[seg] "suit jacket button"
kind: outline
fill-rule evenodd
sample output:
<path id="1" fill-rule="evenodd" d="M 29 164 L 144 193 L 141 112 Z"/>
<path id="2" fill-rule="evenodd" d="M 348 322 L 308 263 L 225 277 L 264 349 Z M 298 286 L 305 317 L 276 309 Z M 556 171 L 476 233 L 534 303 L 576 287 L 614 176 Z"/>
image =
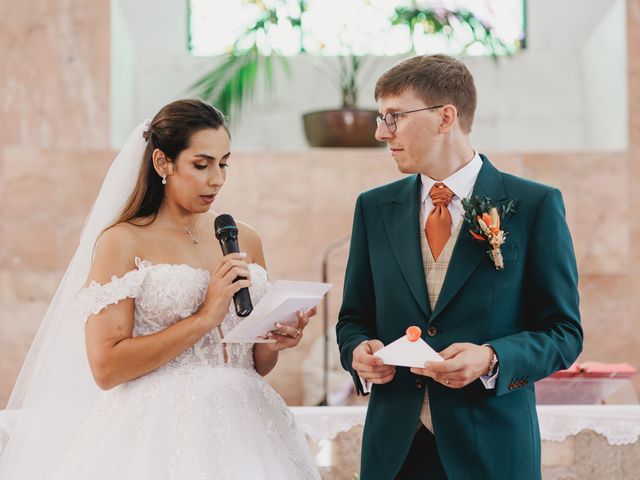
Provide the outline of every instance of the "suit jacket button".
<path id="1" fill-rule="evenodd" d="M 429 326 L 427 330 L 427 335 L 431 337 L 432 337 L 436 336 L 437 332 L 437 328 L 433 326 Z"/>
<path id="2" fill-rule="evenodd" d="M 415 381 L 415 385 L 417 389 L 422 389 L 424 386 L 424 381 L 420 379 L 416 379 Z"/>

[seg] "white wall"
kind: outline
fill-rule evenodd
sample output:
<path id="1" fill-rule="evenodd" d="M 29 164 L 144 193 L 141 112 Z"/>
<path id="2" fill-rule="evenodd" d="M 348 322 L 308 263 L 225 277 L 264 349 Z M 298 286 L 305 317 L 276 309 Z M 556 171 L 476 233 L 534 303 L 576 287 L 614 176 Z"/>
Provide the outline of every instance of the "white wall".
<path id="1" fill-rule="evenodd" d="M 585 148 L 590 149 L 604 149 L 608 148 L 623 149 L 627 146 L 628 130 L 626 115 L 620 115 L 627 110 L 627 102 L 626 43 L 625 0 L 617 0 L 606 13 L 584 45 L 582 55 L 585 78 Z M 625 122 L 620 125 L 620 117 L 624 117 Z"/>
<path id="2" fill-rule="evenodd" d="M 487 57 L 470 57 L 465 60 L 475 77 L 479 93 L 479 104 L 472 136 L 475 146 L 481 150 L 502 151 L 571 151 L 592 149 L 611 150 L 625 149 L 627 121 L 624 34 L 624 0 L 528 0 L 528 49 L 512 58 L 501 58 L 498 63 Z M 114 0 L 119 14 L 112 17 L 114 37 L 112 43 L 113 75 L 118 79 L 112 90 L 112 143 L 115 148 L 121 145 L 129 131 L 142 119 L 152 116 L 165 103 L 188 95 L 187 89 L 200 75 L 214 65 L 215 59 L 192 57 L 187 50 L 187 1 Z M 279 73 L 276 92 L 272 98 L 259 97 L 232 128 L 234 148 L 242 150 L 298 150 L 307 148 L 301 120 L 302 112 L 337 107 L 339 102 L 338 90 L 330 84 L 307 57 L 291 58 L 292 79 L 288 80 Z M 377 108 L 371 94 L 378 75 L 399 58 L 371 58 L 366 66 L 369 72 L 362 80 L 360 103 L 362 107 Z M 122 41 L 123 30 L 127 32 L 131 40 Z M 607 102 L 602 101 L 605 88 Z M 121 85 L 130 85 L 131 92 Z"/>
<path id="3" fill-rule="evenodd" d="M 139 115 L 134 103 L 136 92 L 135 86 L 136 64 L 135 46 L 130 34 L 120 2 L 112 0 L 110 10 L 111 32 L 111 41 L 110 58 L 111 62 L 110 81 L 111 95 L 110 99 L 111 111 L 111 141 L 114 146 L 121 146 L 132 129 L 132 124 Z"/>

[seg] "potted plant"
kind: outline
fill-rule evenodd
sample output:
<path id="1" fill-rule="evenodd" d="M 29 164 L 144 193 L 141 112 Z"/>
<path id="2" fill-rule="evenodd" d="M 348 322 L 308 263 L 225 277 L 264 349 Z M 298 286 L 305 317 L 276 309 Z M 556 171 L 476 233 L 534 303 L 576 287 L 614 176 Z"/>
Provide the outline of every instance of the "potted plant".
<path id="1" fill-rule="evenodd" d="M 289 75 L 289 65 L 286 57 L 282 55 L 275 49 L 270 48 L 267 54 L 261 52 L 258 46 L 258 38 L 269 39 L 269 30 L 278 23 L 278 16 L 275 9 L 266 7 L 262 1 L 257 0 L 252 3 L 259 4 L 261 13 L 254 23 L 241 33 L 215 68 L 207 72 L 189 88 L 203 100 L 209 101 L 226 114 L 232 113 L 238 118 L 245 104 L 251 101 L 256 85 L 258 75 L 261 73 L 266 83 L 266 91 L 270 94 L 273 90 L 273 75 L 274 65 L 279 65 Z M 288 18 L 294 24 L 299 25 L 300 18 Z"/>
<path id="2" fill-rule="evenodd" d="M 315 147 L 374 147 L 384 145 L 375 139 L 376 122 L 377 110 L 357 108 L 358 88 L 358 78 L 364 58 L 351 53 L 349 56 L 338 56 L 339 72 L 338 78 L 341 96 L 341 108 L 309 112 L 303 115 L 304 128 L 307 140 L 310 146 Z"/>
<path id="3" fill-rule="evenodd" d="M 280 68 L 290 77 L 288 59 L 269 43 L 270 32 L 281 22 L 287 22 L 296 30 L 300 40 L 299 53 L 306 53 L 303 26 L 304 13 L 307 9 L 307 0 L 300 0 L 295 11 L 269 7 L 259 0 L 251 2 L 260 8 L 260 16 L 236 40 L 217 66 L 202 76 L 191 88 L 200 97 L 216 105 L 225 113 L 232 113 L 237 118 L 245 105 L 252 100 L 258 77 L 263 76 L 268 94 L 273 91 L 274 68 Z M 311 146 L 363 147 L 380 145 L 374 138 L 376 111 L 357 108 L 358 89 L 358 78 L 366 58 L 352 52 L 337 57 L 338 69 L 335 75 L 343 103 L 339 108 L 306 113 L 303 118 L 307 140 Z M 490 26 L 467 11 L 441 8 L 420 8 L 415 2 L 412 7 L 397 7 L 392 17 L 388 19 L 389 27 L 396 25 L 408 25 L 411 36 L 411 51 L 416 52 L 415 40 L 419 34 L 453 39 L 455 33 L 464 29 L 467 41 L 459 47 L 462 53 L 475 46 L 482 45 L 496 59 L 498 54 L 509 54 L 512 50 L 494 34 Z M 259 49 L 258 38 L 263 42 Z"/>

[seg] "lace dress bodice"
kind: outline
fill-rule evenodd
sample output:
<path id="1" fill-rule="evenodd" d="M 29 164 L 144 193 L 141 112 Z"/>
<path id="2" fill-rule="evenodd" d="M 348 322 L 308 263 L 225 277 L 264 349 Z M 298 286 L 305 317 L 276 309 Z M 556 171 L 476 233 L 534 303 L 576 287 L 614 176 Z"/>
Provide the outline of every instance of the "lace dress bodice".
<path id="1" fill-rule="evenodd" d="M 185 264 L 154 264 L 136 257 L 135 262 L 137 268 L 119 277 L 113 277 L 110 282 L 103 285 L 93 282 L 78 294 L 78 299 L 87 315 L 99 313 L 103 308 L 127 298 L 133 298 L 135 306 L 134 315 L 134 336 L 148 335 L 159 331 L 191 315 L 199 309 L 206 295 L 210 278 L 209 271 L 192 267 Z M 191 347 L 169 362 L 163 368 L 169 368 L 190 365 L 230 366 L 250 369 L 254 368 L 252 344 L 222 344 L 221 339 L 241 321 L 237 316 L 232 302 L 225 318 L 219 328 L 214 328 Z M 265 294 L 269 287 L 266 271 L 256 263 L 249 265 L 252 281 L 250 292 L 254 305 Z"/>
<path id="2" fill-rule="evenodd" d="M 240 322 L 232 302 L 221 325 L 210 331 L 192 346 L 161 367 L 100 394 L 59 463 L 51 480 L 135 480 L 142 479 L 167 480 L 200 479 L 204 480 L 271 479 L 321 480 L 303 435 L 296 426 L 293 416 L 283 400 L 254 368 L 252 344 L 222 344 L 221 339 Z M 206 296 L 210 279 L 210 272 L 182 264 L 156 264 L 136 258 L 136 269 L 103 285 L 92 283 L 78 293 L 78 299 L 87 316 L 127 298 L 134 299 L 134 336 L 146 336 L 165 329 L 191 315 L 200 308 Z M 266 271 L 257 264 L 250 264 L 252 300 L 256 305 L 269 288 Z"/>

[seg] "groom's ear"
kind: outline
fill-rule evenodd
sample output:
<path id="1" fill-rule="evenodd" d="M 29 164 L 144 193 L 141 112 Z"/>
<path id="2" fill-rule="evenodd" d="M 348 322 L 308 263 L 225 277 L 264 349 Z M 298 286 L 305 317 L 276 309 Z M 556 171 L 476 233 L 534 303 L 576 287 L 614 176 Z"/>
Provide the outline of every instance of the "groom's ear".
<path id="1" fill-rule="evenodd" d="M 159 176 L 167 175 L 166 176 L 173 174 L 174 170 L 174 165 L 172 161 L 168 159 L 162 150 L 156 148 L 153 152 L 152 156 L 153 164 L 155 170 Z"/>
<path id="2" fill-rule="evenodd" d="M 458 117 L 458 113 L 456 107 L 450 104 L 445 104 L 440 110 L 441 119 L 439 127 L 440 133 L 448 133 L 453 127 L 455 121 Z"/>

